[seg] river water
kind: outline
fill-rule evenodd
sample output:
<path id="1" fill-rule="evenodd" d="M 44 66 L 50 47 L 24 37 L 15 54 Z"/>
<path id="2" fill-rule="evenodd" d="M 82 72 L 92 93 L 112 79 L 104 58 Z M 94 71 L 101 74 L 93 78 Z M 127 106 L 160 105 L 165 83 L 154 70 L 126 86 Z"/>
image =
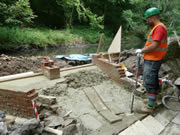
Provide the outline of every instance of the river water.
<path id="1" fill-rule="evenodd" d="M 62 46 L 54 48 L 38 49 L 31 49 L 23 51 L 7 53 L 4 54 L 15 56 L 52 56 L 61 55 L 78 54 L 88 54 L 95 53 L 97 52 L 98 44 L 87 44 L 85 45 L 80 45 L 66 46 Z M 134 49 L 143 47 L 144 45 L 145 44 L 141 41 L 132 41 L 130 42 L 122 42 L 121 45 L 121 49 L 122 51 L 126 49 L 130 49 L 134 48 Z M 102 45 L 101 50 L 101 52 L 106 52 L 108 50 L 109 46 L 109 43 L 108 45 L 106 44 L 107 45 Z"/>

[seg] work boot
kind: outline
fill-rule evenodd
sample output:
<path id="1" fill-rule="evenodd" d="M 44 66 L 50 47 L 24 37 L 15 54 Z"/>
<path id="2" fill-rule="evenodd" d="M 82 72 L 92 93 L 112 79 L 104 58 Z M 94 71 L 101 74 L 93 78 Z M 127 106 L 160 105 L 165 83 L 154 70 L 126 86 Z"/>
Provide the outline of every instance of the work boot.
<path id="1" fill-rule="evenodd" d="M 137 109 L 136 110 L 137 113 L 148 114 L 152 114 L 153 112 L 153 107 L 151 107 L 147 105 L 146 105 L 142 107 Z"/>

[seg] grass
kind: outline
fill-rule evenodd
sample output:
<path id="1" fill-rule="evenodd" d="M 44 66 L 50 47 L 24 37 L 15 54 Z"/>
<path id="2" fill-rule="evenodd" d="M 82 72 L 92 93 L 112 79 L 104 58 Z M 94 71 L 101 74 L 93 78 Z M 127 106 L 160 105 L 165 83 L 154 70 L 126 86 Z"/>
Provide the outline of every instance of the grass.
<path id="1" fill-rule="evenodd" d="M 11 27 L 13 28 L 7 27 L 0 27 L 0 49 L 12 49 L 22 47 L 26 48 L 32 46 L 32 47 L 43 48 L 49 46 L 67 45 L 71 45 L 85 43 L 98 43 L 99 39 L 101 35 L 98 31 L 85 26 L 81 27 L 82 26 L 78 26 L 76 27 L 71 28 L 73 29 L 58 30 L 54 30 L 47 28 L 25 28 Z M 105 42 L 111 41 L 113 39 L 112 38 L 108 36 L 106 37 L 105 38 Z"/>
<path id="2" fill-rule="evenodd" d="M 91 28 L 87 26 L 74 26 L 73 28 L 69 29 L 58 30 L 54 30 L 47 28 L 42 27 L 38 28 L 27 28 L 11 27 L 13 28 L 7 27 L 0 27 L 0 50 L 12 50 L 20 47 L 23 48 L 30 48 L 28 47 L 37 48 L 45 48 L 49 46 L 71 45 L 80 44 L 88 44 L 86 43 L 96 44 L 98 43 L 102 33 L 97 30 Z M 130 33 L 123 33 L 122 36 L 122 50 L 134 48 L 142 48 L 145 44 L 138 41 L 142 40 L 136 36 L 133 32 L 128 32 Z M 104 43 L 102 47 L 103 52 L 104 51 L 108 49 L 108 46 L 104 46 L 104 44 L 110 45 L 111 42 L 113 38 L 113 36 L 112 32 L 106 30 L 105 32 Z"/>

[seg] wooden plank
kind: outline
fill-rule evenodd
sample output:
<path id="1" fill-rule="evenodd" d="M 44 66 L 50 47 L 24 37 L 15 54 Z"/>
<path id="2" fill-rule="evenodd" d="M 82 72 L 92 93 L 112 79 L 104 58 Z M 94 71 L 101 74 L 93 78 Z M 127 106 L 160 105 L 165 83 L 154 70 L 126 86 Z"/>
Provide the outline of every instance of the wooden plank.
<path id="1" fill-rule="evenodd" d="M 143 124 L 142 122 L 138 120 L 135 124 L 132 125 L 128 128 L 119 134 L 120 135 L 155 135 L 149 131 Z"/>
<path id="2" fill-rule="evenodd" d="M 101 114 L 105 119 L 111 123 L 114 123 L 122 120 L 122 117 L 121 116 L 117 116 L 113 114 L 113 113 L 108 110 L 103 110 L 98 113 Z"/>
<path id="3" fill-rule="evenodd" d="M 155 135 L 159 135 L 159 133 L 161 133 L 164 129 L 165 127 L 153 117 L 150 115 L 143 120 L 142 121 L 142 122 L 149 130 L 150 131 Z"/>
<path id="4" fill-rule="evenodd" d="M 118 106 L 113 102 L 105 102 L 105 106 L 106 104 L 107 108 L 111 110 L 111 112 L 112 112 L 117 115 L 123 114 L 124 112 L 125 111 L 121 110 L 119 106 Z"/>
<path id="5" fill-rule="evenodd" d="M 112 42 L 108 50 L 108 53 L 112 53 L 121 52 L 121 32 L 122 28 L 121 25 L 118 31 L 115 36 L 115 37 Z"/>
<path id="6" fill-rule="evenodd" d="M 103 116 L 105 119 L 111 123 L 113 123 L 121 120 L 123 119 L 119 116 L 114 115 L 109 109 L 108 111 L 108 109 L 101 100 L 95 91 L 95 89 L 91 87 L 92 88 L 88 88 L 84 89 L 84 91 L 86 95 L 92 104 L 99 114 Z"/>
<path id="7" fill-rule="evenodd" d="M 93 63 L 89 63 L 91 64 L 87 64 L 73 67 L 65 68 L 60 69 L 60 73 L 61 72 L 70 70 L 77 69 L 86 67 L 93 66 L 95 65 Z"/>
<path id="8" fill-rule="evenodd" d="M 31 77 L 42 75 L 42 73 L 41 73 L 27 72 L 25 73 L 23 73 L 11 75 L 0 77 L 0 82 L 11 81 L 11 80 L 22 79 L 26 78 Z"/>
<path id="9" fill-rule="evenodd" d="M 97 53 L 99 53 L 101 48 L 102 43 L 104 39 L 104 33 L 103 33 L 100 38 L 100 40 L 98 46 Z"/>
<path id="10" fill-rule="evenodd" d="M 90 87 L 92 88 L 85 88 L 84 91 L 89 100 L 97 111 L 98 112 L 105 110 L 109 110 L 107 108 L 103 103 L 96 93 L 94 89 L 95 88 Z"/>
<path id="11" fill-rule="evenodd" d="M 109 96 L 109 94 L 106 94 L 106 88 L 99 85 L 100 86 L 97 86 L 93 87 L 97 93 L 98 95 L 101 99 L 107 108 L 112 112 L 117 115 L 124 113 L 125 112 L 121 110 L 119 106 L 116 105 L 113 101 L 112 97 Z"/>

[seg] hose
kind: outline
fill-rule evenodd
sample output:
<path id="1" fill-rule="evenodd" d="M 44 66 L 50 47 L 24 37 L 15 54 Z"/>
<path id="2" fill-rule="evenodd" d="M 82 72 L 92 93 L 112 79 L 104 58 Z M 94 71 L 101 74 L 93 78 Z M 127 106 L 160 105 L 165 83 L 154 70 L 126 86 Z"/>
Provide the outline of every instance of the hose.
<path id="1" fill-rule="evenodd" d="M 174 96 L 167 95 L 163 97 L 162 100 L 163 105 L 168 109 L 174 111 L 180 111 L 180 109 L 174 109 L 167 105 L 165 101 L 166 101 L 167 98 L 172 99 L 170 98 L 177 100 L 179 102 L 180 102 L 179 99 L 179 95 L 178 97 Z"/>

